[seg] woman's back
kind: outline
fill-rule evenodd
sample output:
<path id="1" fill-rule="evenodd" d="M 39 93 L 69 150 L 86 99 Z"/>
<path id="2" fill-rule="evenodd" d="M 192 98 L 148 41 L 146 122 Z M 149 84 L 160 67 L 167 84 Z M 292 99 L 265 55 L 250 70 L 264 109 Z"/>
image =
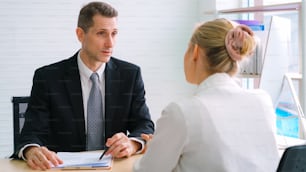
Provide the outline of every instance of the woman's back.
<path id="1" fill-rule="evenodd" d="M 276 142 L 274 137 L 275 116 L 270 97 L 264 92 L 260 90 L 253 90 L 253 91 L 241 89 L 227 74 L 215 74 L 207 79 L 199 87 L 194 97 L 180 102 L 178 104 L 186 121 L 187 136 L 189 141 L 186 144 L 178 168 L 182 168 L 186 167 L 190 168 L 191 164 L 187 165 L 183 163 L 193 163 L 204 171 L 275 171 L 279 160 Z M 182 169 L 180 171 L 191 171 Z"/>
<path id="2" fill-rule="evenodd" d="M 279 160 L 279 156 L 275 137 L 276 119 L 271 99 L 264 91 L 258 90 L 249 90 L 243 89 L 235 82 L 233 78 L 239 70 L 239 62 L 251 55 L 256 47 L 256 42 L 254 38 L 254 34 L 248 26 L 238 24 L 225 19 L 216 19 L 214 20 L 205 22 L 197 27 L 192 35 L 187 49 L 184 56 L 184 71 L 186 80 L 190 83 L 199 86 L 194 95 L 168 105 L 163 111 L 161 116 L 156 123 L 156 129 L 152 140 L 148 143 L 148 147 L 147 151 L 143 157 L 135 166 L 135 171 L 140 172 L 167 172 L 171 171 L 178 172 L 196 172 L 200 171 L 215 172 L 268 172 L 276 170 Z"/>

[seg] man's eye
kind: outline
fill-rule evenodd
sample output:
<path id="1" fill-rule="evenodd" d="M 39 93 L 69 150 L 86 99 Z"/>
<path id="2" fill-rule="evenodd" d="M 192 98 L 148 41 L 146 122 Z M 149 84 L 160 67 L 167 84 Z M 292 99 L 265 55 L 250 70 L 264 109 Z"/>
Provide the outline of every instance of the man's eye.
<path id="1" fill-rule="evenodd" d="M 96 34 L 100 35 L 104 35 L 106 33 L 104 32 L 99 32 Z"/>

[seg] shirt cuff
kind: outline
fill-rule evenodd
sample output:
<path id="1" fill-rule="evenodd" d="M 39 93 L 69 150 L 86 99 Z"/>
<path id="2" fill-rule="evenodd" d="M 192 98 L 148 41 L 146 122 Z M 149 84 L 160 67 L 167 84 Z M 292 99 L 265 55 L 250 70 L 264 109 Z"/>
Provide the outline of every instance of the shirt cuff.
<path id="1" fill-rule="evenodd" d="M 145 147 L 145 141 L 141 139 L 134 137 L 129 137 L 129 139 L 141 144 L 141 149 L 135 152 L 137 153 L 134 154 L 138 154 L 142 153 Z"/>
<path id="2" fill-rule="evenodd" d="M 24 150 L 29 147 L 32 146 L 40 147 L 40 145 L 36 144 L 28 144 L 24 146 L 20 149 L 20 150 L 18 154 L 18 157 L 24 159 L 22 160 L 27 161 L 23 153 Z"/>

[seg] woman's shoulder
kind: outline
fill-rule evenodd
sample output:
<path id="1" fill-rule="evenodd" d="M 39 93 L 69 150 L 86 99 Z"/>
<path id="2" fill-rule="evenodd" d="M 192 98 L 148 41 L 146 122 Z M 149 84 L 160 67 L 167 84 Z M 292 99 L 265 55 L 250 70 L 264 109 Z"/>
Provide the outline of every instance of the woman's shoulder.
<path id="1" fill-rule="evenodd" d="M 246 98 L 252 102 L 257 102 L 255 103 L 259 105 L 273 107 L 273 102 L 271 97 L 268 92 L 264 91 L 266 90 L 258 89 L 248 89 L 250 90 L 246 90 L 246 94 L 247 92 L 248 96 L 245 96 Z"/>
<path id="2" fill-rule="evenodd" d="M 179 100 L 173 101 L 168 104 L 164 109 L 163 112 L 166 113 L 170 111 L 171 111 L 171 114 L 173 114 L 175 118 L 183 118 L 185 119 L 190 117 L 190 116 L 204 107 L 203 103 L 195 96 L 191 96 L 189 97 L 185 97 Z"/>
<path id="3" fill-rule="evenodd" d="M 264 98 L 267 99 L 265 98 L 271 99 L 270 95 L 265 90 L 261 89 L 248 89 L 245 91 L 249 94 L 254 95 L 252 96 L 260 98 Z"/>

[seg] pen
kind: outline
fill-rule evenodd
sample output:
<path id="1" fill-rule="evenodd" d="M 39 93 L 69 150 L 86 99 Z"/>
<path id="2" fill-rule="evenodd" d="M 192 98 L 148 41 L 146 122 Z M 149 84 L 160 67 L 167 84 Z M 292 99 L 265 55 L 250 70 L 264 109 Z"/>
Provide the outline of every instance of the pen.
<path id="1" fill-rule="evenodd" d="M 100 161 L 108 150 L 109 148 L 109 147 L 106 147 L 104 151 L 100 157 L 99 158 Z"/>

